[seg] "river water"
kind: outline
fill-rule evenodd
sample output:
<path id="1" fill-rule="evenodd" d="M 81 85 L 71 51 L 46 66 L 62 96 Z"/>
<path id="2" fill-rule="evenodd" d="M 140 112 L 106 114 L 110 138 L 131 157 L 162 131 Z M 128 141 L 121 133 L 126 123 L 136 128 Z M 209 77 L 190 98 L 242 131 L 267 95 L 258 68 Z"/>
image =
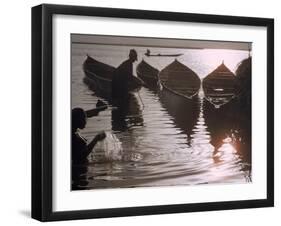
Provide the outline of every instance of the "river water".
<path id="1" fill-rule="evenodd" d="M 226 112 L 222 110 L 212 111 L 204 98 L 204 93 L 200 90 L 198 99 L 191 107 L 179 106 L 171 106 L 163 96 L 154 91 L 144 87 L 127 100 L 126 108 L 121 110 L 112 106 L 107 100 L 97 96 L 83 81 L 84 75 L 82 66 L 87 54 L 100 61 L 116 67 L 127 58 L 130 46 L 118 46 L 83 44 L 72 44 L 72 67 L 71 71 L 72 89 L 72 108 L 80 107 L 86 110 L 94 108 L 97 100 L 101 99 L 109 104 L 108 108 L 96 117 L 88 119 L 86 128 L 81 131 L 81 135 L 89 141 L 97 134 L 102 131 L 106 132 L 106 139 L 96 145 L 89 157 L 89 164 L 72 167 L 77 173 L 74 180 L 72 190 L 83 189 L 129 187 L 165 186 L 178 185 L 192 185 L 218 183 L 251 183 L 251 136 L 238 119 L 243 119 L 243 112 L 238 109 L 233 112 Z M 150 48 L 151 52 L 159 53 L 184 53 L 178 60 L 192 69 L 202 78 L 212 71 L 223 61 L 228 68 L 234 72 L 239 62 L 248 57 L 248 51 L 222 50 L 207 50 Z M 160 70 L 172 62 L 175 58 L 145 57 L 146 48 L 140 47 L 134 47 L 138 53 L 138 62 L 133 63 L 135 67 L 143 58 L 150 64 Z M 231 116 L 235 115 L 235 119 Z"/>

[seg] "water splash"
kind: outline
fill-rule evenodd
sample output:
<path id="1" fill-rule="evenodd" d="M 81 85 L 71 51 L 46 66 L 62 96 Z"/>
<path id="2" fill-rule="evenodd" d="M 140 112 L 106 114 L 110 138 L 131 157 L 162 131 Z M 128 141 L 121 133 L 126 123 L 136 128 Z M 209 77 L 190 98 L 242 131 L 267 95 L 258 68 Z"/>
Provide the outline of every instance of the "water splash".
<path id="1" fill-rule="evenodd" d="M 122 155 L 123 151 L 121 143 L 117 137 L 116 136 L 116 135 L 109 132 L 106 132 L 106 138 L 103 140 L 97 143 L 94 149 L 88 157 L 88 160 L 91 162 L 104 162 L 117 161 L 122 159 Z"/>

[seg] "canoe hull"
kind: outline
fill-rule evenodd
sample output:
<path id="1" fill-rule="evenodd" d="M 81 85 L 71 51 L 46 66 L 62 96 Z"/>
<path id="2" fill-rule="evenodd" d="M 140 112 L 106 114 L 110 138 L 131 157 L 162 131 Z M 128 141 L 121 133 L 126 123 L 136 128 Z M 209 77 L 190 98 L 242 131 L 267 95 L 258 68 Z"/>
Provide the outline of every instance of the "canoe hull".
<path id="1" fill-rule="evenodd" d="M 144 54 L 148 57 L 178 57 L 184 55 L 182 54 Z"/>
<path id="2" fill-rule="evenodd" d="M 138 65 L 136 69 L 137 73 L 137 74 L 144 82 L 146 87 L 147 87 L 154 90 L 157 88 L 158 82 L 158 76 L 159 70 L 153 67 L 149 64 L 143 60 L 138 64 Z"/>
<path id="3" fill-rule="evenodd" d="M 112 81 L 114 74 L 115 68 L 109 65 L 107 65 L 96 60 L 88 56 L 83 65 L 83 68 L 85 75 L 84 81 L 89 87 L 92 90 L 98 95 L 104 97 L 111 98 L 112 96 Z M 138 92 L 141 88 L 143 84 L 142 80 L 134 76 L 133 75 L 131 79 L 129 82 L 128 92 Z"/>
<path id="4" fill-rule="evenodd" d="M 237 80 L 234 74 L 222 63 L 222 64 L 217 67 L 216 69 L 203 79 L 202 86 L 204 91 L 205 97 L 205 99 L 209 102 L 214 105 L 215 108 L 219 108 L 224 105 L 231 101 L 236 96 L 237 84 Z"/>
<path id="5" fill-rule="evenodd" d="M 145 62 L 139 64 L 137 68 L 138 76 L 142 78 L 145 82 L 147 87 L 158 95 L 161 105 L 166 109 L 168 113 L 173 119 L 178 128 L 180 128 L 186 134 L 191 134 L 199 114 L 198 89 L 194 90 L 189 96 L 177 92 L 171 89 L 161 82 L 159 74 L 159 70 L 155 69 Z"/>
<path id="6" fill-rule="evenodd" d="M 200 88 L 201 81 L 196 73 L 189 68 L 183 64 L 176 60 L 170 64 L 164 68 L 164 69 L 159 72 L 159 82 L 162 86 L 166 88 L 172 92 L 179 95 L 179 96 L 183 96 L 190 99 L 191 98 L 197 94 Z"/>
<path id="7" fill-rule="evenodd" d="M 94 92 L 101 96 L 111 96 L 112 85 L 112 81 L 102 79 L 98 79 L 96 75 L 92 72 L 85 70 L 84 69 L 85 75 L 84 80 L 85 84 L 87 84 L 91 90 L 96 91 Z"/>

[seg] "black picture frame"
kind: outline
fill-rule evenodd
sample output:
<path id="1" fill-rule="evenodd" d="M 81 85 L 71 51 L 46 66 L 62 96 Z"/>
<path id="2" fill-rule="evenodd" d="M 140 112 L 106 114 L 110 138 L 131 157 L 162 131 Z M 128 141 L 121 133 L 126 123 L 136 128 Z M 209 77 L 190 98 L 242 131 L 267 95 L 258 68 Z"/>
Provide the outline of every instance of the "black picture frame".
<path id="1" fill-rule="evenodd" d="M 202 211 L 221 210 L 266 207 L 274 206 L 274 94 L 274 19 L 230 16 L 196 14 L 169 12 L 136 10 L 128 9 L 106 8 L 75 6 L 55 5 L 43 4 L 32 8 L 32 218 L 42 221 L 71 220 L 75 219 L 98 218 L 161 214 Z M 267 76 L 267 118 L 267 186 L 267 195 L 266 199 L 200 203 L 175 204 L 155 206 L 145 206 L 139 207 L 117 208 L 56 212 L 52 210 L 53 197 L 52 190 L 53 181 L 52 174 L 52 144 L 53 102 L 52 53 L 52 19 L 55 14 L 119 18 L 173 21 L 219 24 L 228 25 L 242 25 L 262 27 L 267 28 Z"/>

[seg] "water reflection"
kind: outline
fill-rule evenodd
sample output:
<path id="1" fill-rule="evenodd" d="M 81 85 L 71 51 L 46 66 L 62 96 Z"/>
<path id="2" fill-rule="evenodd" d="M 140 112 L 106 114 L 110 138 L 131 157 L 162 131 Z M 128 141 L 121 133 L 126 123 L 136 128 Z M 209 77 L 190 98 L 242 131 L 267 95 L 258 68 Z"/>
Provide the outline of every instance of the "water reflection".
<path id="1" fill-rule="evenodd" d="M 204 153 L 205 156 L 210 156 L 211 158 L 213 151 L 213 147 L 210 143 L 211 138 L 210 133 L 207 126 L 205 122 L 203 104 L 203 97 L 199 95 L 198 100 L 199 115 L 194 126 L 192 130 L 191 139 L 191 147 L 193 148 L 193 152 L 199 154 Z"/>
<path id="2" fill-rule="evenodd" d="M 203 106 L 204 104 L 205 119 L 211 136 L 210 143 L 214 148 L 213 156 L 214 162 L 218 167 L 219 171 L 224 172 L 224 174 L 234 178 L 242 174 L 246 181 L 251 181 L 251 128 L 248 122 L 249 120 L 241 114 L 241 110 L 238 106 L 235 100 L 228 103 L 219 108 L 214 107 L 211 103 L 204 99 Z"/>
<path id="3" fill-rule="evenodd" d="M 155 118 L 152 113 L 156 106 L 144 107 L 138 97 L 134 95 L 121 104 L 114 104 L 110 107 L 112 128 L 112 139 L 97 147 L 91 157 L 91 162 L 76 179 L 80 189 L 119 187 L 128 187 L 191 184 L 242 182 L 251 182 L 251 161 L 246 158 L 249 146 L 245 138 L 239 132 L 239 124 L 234 114 L 228 113 L 226 108 L 219 110 L 207 104 L 202 95 L 191 102 L 185 103 L 184 111 L 171 110 L 171 106 L 162 100 L 163 96 L 158 99 L 156 94 L 144 89 L 140 96 L 148 95 L 144 99 L 144 106 L 148 101 L 153 102 L 150 98 L 155 98 L 158 110 L 163 106 L 162 123 L 159 117 Z M 191 118 L 187 119 L 189 112 L 197 112 Z M 178 127 L 180 131 L 176 132 Z"/>
<path id="4" fill-rule="evenodd" d="M 176 126 L 181 129 L 183 133 L 187 135 L 188 139 L 187 140 L 187 144 L 190 145 L 190 137 L 193 128 L 196 123 L 196 121 L 198 117 L 199 112 L 200 104 L 198 101 L 198 97 L 197 96 L 191 99 L 188 99 L 184 97 L 179 97 L 179 96 L 164 89 L 159 91 L 159 97 L 160 102 L 165 109 L 172 118 L 173 121 Z"/>
<path id="5" fill-rule="evenodd" d="M 112 115 L 112 130 L 118 132 L 122 132 L 126 131 L 132 127 L 142 126 L 143 124 L 143 119 L 142 115 L 141 106 L 136 95 L 134 94 L 130 94 L 125 98 L 121 100 L 116 100 L 114 101 L 111 115 Z"/>
<path id="6" fill-rule="evenodd" d="M 79 190 L 86 189 L 89 183 L 89 178 L 87 176 L 88 170 L 88 166 L 82 165 L 72 165 L 72 190 Z"/>

